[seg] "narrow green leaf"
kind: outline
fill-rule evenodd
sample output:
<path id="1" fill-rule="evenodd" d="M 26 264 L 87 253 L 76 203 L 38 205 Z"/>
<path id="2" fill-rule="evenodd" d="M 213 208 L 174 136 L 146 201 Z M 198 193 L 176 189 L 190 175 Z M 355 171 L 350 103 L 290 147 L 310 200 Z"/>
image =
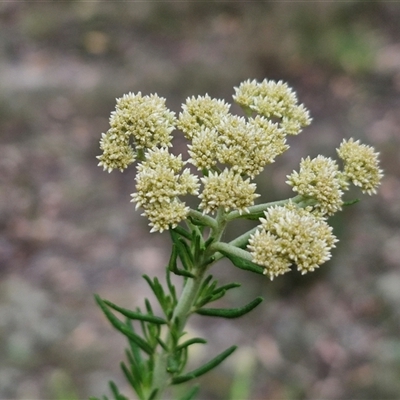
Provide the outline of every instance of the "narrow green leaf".
<path id="1" fill-rule="evenodd" d="M 138 366 L 135 361 L 130 351 L 126 350 L 126 356 L 128 360 L 130 368 L 131 373 L 133 377 L 136 377 L 142 384 L 142 376 L 141 371 L 143 371 L 143 366 Z M 122 364 L 121 367 L 122 369 Z"/>
<path id="2" fill-rule="evenodd" d="M 155 348 L 158 342 L 158 339 L 160 335 L 161 331 L 160 325 L 150 324 L 148 324 L 148 331 L 150 335 L 150 340 L 148 341 L 151 346 L 151 347 Z"/>
<path id="3" fill-rule="evenodd" d="M 231 289 L 237 288 L 241 286 L 241 285 L 242 284 L 233 282 L 234 283 L 227 284 L 222 286 L 218 288 L 214 291 L 214 294 L 218 293 L 220 291 L 225 291 L 225 292 Z"/>
<path id="4" fill-rule="evenodd" d="M 126 378 L 139 397 L 139 398 L 143 398 L 143 393 L 139 382 L 135 380 L 135 378 L 131 372 L 129 370 L 125 364 L 126 363 L 121 362 L 120 365 L 123 372 Z"/>
<path id="5" fill-rule="evenodd" d="M 142 332 L 143 336 L 143 338 L 150 346 L 150 342 L 149 339 L 150 335 L 148 330 L 148 326 L 145 321 L 140 320 L 139 322 L 140 322 Z"/>
<path id="6" fill-rule="evenodd" d="M 177 265 L 177 259 L 178 255 L 180 256 L 179 245 L 174 242 L 172 246 L 173 246 L 169 264 L 168 265 L 169 270 L 175 274 L 178 275 L 187 277 L 194 278 L 194 275 L 188 271 L 184 269 L 184 270 L 178 268 Z M 187 270 L 186 266 L 190 264 L 186 264 L 182 261 L 182 263 Z M 183 259 L 180 257 L 181 261 Z M 177 240 L 179 241 L 179 237 Z M 185 250 L 182 251 L 185 252 Z"/>
<path id="7" fill-rule="evenodd" d="M 352 200 L 351 200 L 343 203 L 343 206 L 349 206 L 357 203 L 361 200 L 357 198 Z"/>
<path id="8" fill-rule="evenodd" d="M 115 400 L 129 400 L 128 398 L 120 393 L 117 386 L 116 385 L 113 381 L 110 381 L 109 384 L 111 390 L 115 398 Z"/>
<path id="9" fill-rule="evenodd" d="M 192 238 L 193 249 L 194 259 L 197 260 L 198 260 L 200 255 L 201 249 L 201 245 L 202 237 L 201 237 L 199 232 L 194 230 L 193 231 L 193 240 Z"/>
<path id="10" fill-rule="evenodd" d="M 178 254 L 177 247 L 175 243 L 172 244 L 172 249 L 170 258 L 169 262 L 168 267 L 169 270 L 173 271 L 177 269 L 177 260 Z"/>
<path id="11" fill-rule="evenodd" d="M 170 297 L 165 295 L 164 290 L 162 286 L 157 278 L 154 278 L 154 280 L 151 280 L 147 275 L 143 275 L 143 277 L 149 285 L 156 297 L 165 315 L 167 316 L 169 311 L 169 306 L 171 301 Z"/>
<path id="12" fill-rule="evenodd" d="M 178 351 L 193 344 L 197 344 L 195 343 L 201 344 L 205 344 L 208 342 L 204 339 L 200 338 L 194 338 L 190 339 L 177 346 L 176 350 L 178 350 Z"/>
<path id="13" fill-rule="evenodd" d="M 186 230 L 182 227 L 180 226 L 178 226 L 171 230 L 177 233 L 183 237 L 184 237 L 189 240 L 193 239 L 191 233 Z"/>
<path id="14" fill-rule="evenodd" d="M 205 241 L 204 246 L 206 248 L 212 243 L 214 242 L 215 238 L 212 236 L 211 236 Z"/>
<path id="15" fill-rule="evenodd" d="M 170 272 L 171 272 L 169 268 L 167 268 L 166 273 L 166 278 L 167 284 L 172 300 L 172 306 L 174 307 L 177 303 L 176 289 L 175 288 L 171 281 Z"/>
<path id="16" fill-rule="evenodd" d="M 214 292 L 218 284 L 217 280 L 216 280 L 212 282 L 211 285 L 210 284 L 207 290 L 207 293 L 208 291 L 211 295 Z"/>
<path id="17" fill-rule="evenodd" d="M 209 301 L 207 302 L 213 302 L 218 300 L 223 297 L 226 293 L 226 291 L 224 290 L 222 291 L 220 291 L 212 295 Z"/>
<path id="18" fill-rule="evenodd" d="M 200 308 L 204 306 L 204 305 L 218 300 L 224 296 L 225 296 L 227 290 L 222 288 L 218 288 L 220 289 L 216 289 L 213 293 L 206 297 L 201 300 L 200 302 L 196 303 L 196 307 Z"/>
<path id="19" fill-rule="evenodd" d="M 210 302 L 214 301 L 213 300 L 213 298 L 212 294 L 208 294 L 210 295 L 204 297 L 199 301 L 197 302 L 195 306 L 199 309 Z"/>
<path id="20" fill-rule="evenodd" d="M 196 226 L 203 227 L 209 227 L 210 225 L 211 224 L 207 224 L 206 221 L 199 219 L 201 218 L 197 218 L 193 215 L 190 215 L 188 218 L 191 223 Z"/>
<path id="21" fill-rule="evenodd" d="M 204 280 L 201 285 L 198 296 L 199 298 L 202 297 L 205 293 L 208 287 L 210 282 L 213 278 L 213 275 L 208 275 Z"/>
<path id="22" fill-rule="evenodd" d="M 148 388 L 151 387 L 153 381 L 154 363 L 154 359 L 153 357 L 149 357 L 146 363 L 145 369 L 145 373 L 143 375 L 143 386 L 144 388 Z"/>
<path id="23" fill-rule="evenodd" d="M 165 297 L 163 289 L 159 282 L 157 278 L 154 278 L 154 282 L 148 275 L 143 275 L 143 277 L 146 281 L 155 295 L 157 299 L 161 305 L 164 303 L 164 297 Z"/>
<path id="24" fill-rule="evenodd" d="M 226 257 L 237 267 L 244 270 L 248 270 L 259 274 L 263 274 L 264 270 L 264 268 L 250 261 L 234 255 L 225 251 L 219 249 L 218 251 L 224 255 Z"/>
<path id="25" fill-rule="evenodd" d="M 193 400 L 195 397 L 199 390 L 199 385 L 197 385 L 192 388 L 182 397 L 178 400 Z"/>
<path id="26" fill-rule="evenodd" d="M 188 360 L 188 347 L 186 347 L 181 350 L 181 363 L 179 369 L 178 374 L 182 373 L 182 372 L 186 365 Z"/>
<path id="27" fill-rule="evenodd" d="M 170 231 L 173 242 L 176 246 L 178 253 L 180 259 L 182 263 L 184 268 L 188 271 L 192 270 L 193 262 L 193 254 L 192 256 L 190 247 L 186 241 L 179 236 L 173 231 Z"/>
<path id="28" fill-rule="evenodd" d="M 172 379 L 172 384 L 179 384 L 198 377 L 204 374 L 217 366 L 222 362 L 236 350 L 237 346 L 232 346 L 202 366 L 188 373 L 189 374 L 179 376 Z"/>
<path id="29" fill-rule="evenodd" d="M 141 354 L 140 349 L 136 343 L 130 339 L 128 338 L 130 350 L 130 352 L 132 355 L 134 360 L 134 364 L 140 369 L 141 369 L 143 364 L 143 360 Z M 133 332 L 135 332 L 131 319 L 130 321 L 129 319 L 126 323 L 129 329 Z"/>
<path id="30" fill-rule="evenodd" d="M 157 339 L 157 341 L 163 349 L 167 352 L 169 351 L 168 347 L 164 341 L 159 337 L 155 338 Z"/>
<path id="31" fill-rule="evenodd" d="M 252 310 L 257 306 L 263 301 L 263 297 L 258 297 L 243 307 L 232 309 L 205 308 L 200 309 L 195 312 L 201 315 L 218 317 L 229 318 L 237 318 L 244 315 Z"/>
<path id="32" fill-rule="evenodd" d="M 171 272 L 173 272 L 177 275 L 179 276 L 183 276 L 189 278 L 195 278 L 195 275 L 193 274 L 188 271 L 181 269 L 177 269 L 173 271 Z"/>
<path id="33" fill-rule="evenodd" d="M 133 341 L 144 351 L 149 355 L 153 353 L 153 350 L 150 345 L 132 330 L 125 324 L 120 321 L 107 307 L 101 298 L 96 293 L 95 297 L 96 301 L 109 321 L 114 327 L 116 329 Z"/>
<path id="34" fill-rule="evenodd" d="M 150 303 L 148 299 L 149 298 L 145 298 L 145 305 L 148 316 L 149 315 L 153 316 L 154 314 Z"/>
<path id="35" fill-rule="evenodd" d="M 107 300 L 103 300 L 104 303 L 108 306 L 119 312 L 123 315 L 130 319 L 136 320 L 140 320 L 149 322 L 157 324 L 166 324 L 167 322 L 163 319 L 162 318 L 151 315 L 142 314 L 137 312 L 135 312 L 125 308 L 123 308 Z"/>
<path id="36" fill-rule="evenodd" d="M 148 398 L 148 400 L 154 400 L 156 397 L 159 389 L 157 388 L 155 389 L 154 389 Z"/>
<path id="37" fill-rule="evenodd" d="M 179 258 L 180 258 L 185 269 L 189 271 L 192 269 L 194 262 L 193 255 L 192 255 L 190 247 L 186 241 L 180 238 L 178 241 L 179 244 L 177 246 Z"/>

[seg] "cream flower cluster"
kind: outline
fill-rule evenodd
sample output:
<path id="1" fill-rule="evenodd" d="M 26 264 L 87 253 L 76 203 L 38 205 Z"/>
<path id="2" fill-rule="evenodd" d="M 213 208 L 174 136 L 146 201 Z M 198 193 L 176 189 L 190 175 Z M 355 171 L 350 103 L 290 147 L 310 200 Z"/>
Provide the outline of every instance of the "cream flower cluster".
<path id="1" fill-rule="evenodd" d="M 161 231 L 176 227 L 178 223 L 186 219 L 190 209 L 180 198 L 187 194 L 197 195 L 200 202 L 198 208 L 205 214 L 213 214 L 218 211 L 248 213 L 258 197 L 256 186 L 252 181 L 269 164 L 289 148 L 286 142 L 287 135 L 296 135 L 311 122 L 308 111 L 297 100 L 296 94 L 285 83 L 266 80 L 260 82 L 247 80 L 236 87 L 233 98 L 245 111 L 245 117 L 230 114 L 230 104 L 222 100 L 212 98 L 208 95 L 188 98 L 184 104 L 178 118 L 165 106 L 165 99 L 156 95 L 144 96 L 140 93 L 129 93 L 118 99 L 115 110 L 110 117 L 110 129 L 101 136 L 100 147 L 103 152 L 98 158 L 100 166 L 109 172 L 115 169 L 123 170 L 138 159 L 141 163 L 137 166 L 136 191 L 132 196 L 137 208 L 142 208 L 152 227 L 151 231 Z M 344 164 L 342 172 L 334 160 L 321 156 L 312 159 L 308 157 L 301 161 L 299 171 L 287 176 L 287 182 L 300 196 L 300 207 L 309 206 L 303 211 L 292 207 L 275 210 L 268 210 L 260 228 L 252 238 L 250 245 L 255 262 L 267 266 L 267 258 L 271 266 L 267 273 L 272 277 L 286 272 L 292 263 L 296 263 L 302 272 L 310 270 L 327 258 L 328 251 L 333 245 L 323 219 L 341 209 L 343 202 L 342 197 L 351 182 L 369 194 L 375 193 L 382 176 L 378 163 L 378 156 L 372 148 L 351 139 L 342 143 L 337 151 Z M 181 155 L 177 156 L 169 153 L 174 128 L 180 129 L 188 141 L 189 160 L 183 161 Z M 314 241 L 310 235 L 318 231 L 325 239 L 326 247 L 317 237 Z M 184 166 L 189 163 L 198 170 L 196 175 Z M 295 253 L 295 248 L 288 245 L 292 240 L 302 253 Z M 275 221 L 273 229 L 268 223 L 271 219 Z"/>
<path id="2" fill-rule="evenodd" d="M 293 190 L 301 195 L 305 198 L 310 198 L 316 200 L 315 209 L 319 211 L 322 215 L 332 215 L 341 209 L 343 202 L 342 197 L 343 193 L 342 188 L 345 186 L 340 178 L 339 168 L 336 162 L 330 158 L 320 155 L 313 159 L 309 157 L 301 160 L 299 172 L 294 171 L 288 178 L 287 183 L 292 186 Z"/>
<path id="3" fill-rule="evenodd" d="M 244 212 L 248 212 L 248 207 L 254 204 L 254 199 L 261 195 L 255 193 L 256 188 L 256 184 L 250 183 L 250 179 L 245 180 L 238 174 L 231 170 L 225 169 L 221 174 L 210 172 L 209 176 L 201 178 L 201 180 L 204 185 L 203 192 L 198 196 L 202 200 L 199 206 L 205 213 L 213 213 L 221 208 L 227 212 L 231 210 L 238 210 L 241 215 Z"/>
<path id="4" fill-rule="evenodd" d="M 302 104 L 298 105 L 297 96 L 287 84 L 281 81 L 276 82 L 272 80 L 265 79 L 260 83 L 255 80 L 252 81 L 248 80 L 240 84 L 235 90 L 234 100 L 246 110 L 250 114 L 254 112 L 265 117 L 277 119 L 282 130 L 289 135 L 296 135 L 300 133 L 303 127 L 307 126 L 312 122 L 308 111 Z"/>
<path id="5" fill-rule="evenodd" d="M 344 170 L 340 171 L 338 164 L 330 158 L 319 155 L 313 159 L 309 157 L 301 160 L 300 169 L 287 176 L 287 182 L 301 197 L 300 203 L 310 204 L 303 209 L 293 203 L 289 203 L 285 206 L 270 207 L 265 213 L 265 218 L 260 219 L 261 224 L 250 238 L 248 248 L 255 263 L 265 267 L 265 274 L 271 278 L 289 272 L 291 264 L 295 264 L 301 273 L 312 271 L 331 258 L 330 252 L 337 240 L 332 233 L 332 228 L 326 223 L 326 218 L 340 210 L 343 204 L 342 198 L 344 191 L 348 190 L 350 182 L 361 187 L 362 191 L 370 194 L 375 193 L 383 174 L 379 168 L 378 155 L 372 148 L 352 139 L 343 141 L 337 151 L 344 164 Z"/>
<path id="6" fill-rule="evenodd" d="M 274 162 L 275 158 L 289 148 L 286 144 L 286 135 L 298 134 L 302 128 L 310 123 L 308 112 L 303 105 L 298 105 L 296 94 L 284 83 L 265 80 L 261 83 L 247 81 L 241 84 L 236 90 L 234 98 L 245 110 L 250 109 L 259 115 L 246 118 L 233 115 L 229 113 L 229 105 L 222 100 L 212 99 L 208 95 L 188 98 L 178 119 L 177 126 L 191 142 L 189 146 L 190 162 L 200 170 L 209 169 L 216 171 L 218 165 L 230 168 L 236 172 L 253 178 L 261 172 L 267 164 Z"/>
<path id="7" fill-rule="evenodd" d="M 337 151 L 338 155 L 344 161 L 344 169 L 343 173 L 345 178 L 356 186 L 360 187 L 362 192 L 371 195 L 376 193 L 376 189 L 379 185 L 380 181 L 383 176 L 383 172 L 379 167 L 378 153 L 376 153 L 372 147 L 363 144 L 351 138 L 347 141 L 344 139 Z"/>
<path id="8" fill-rule="evenodd" d="M 320 155 L 313 159 L 309 157 L 301 160 L 300 169 L 287 176 L 287 183 L 292 186 L 293 190 L 302 196 L 305 201 L 309 200 L 313 200 L 313 212 L 322 216 L 331 216 L 342 208 L 343 202 L 342 198 L 344 191 L 349 189 L 350 182 L 361 188 L 362 192 L 370 194 L 376 193 L 376 189 L 379 185 L 383 175 L 382 171 L 379 167 L 378 155 L 372 147 L 361 144 L 353 139 L 344 140 L 337 150 L 339 157 L 343 160 L 344 166 L 344 170 L 340 171 L 337 162 L 329 158 Z"/>
<path id="9" fill-rule="evenodd" d="M 219 121 L 218 127 L 211 128 L 202 126 L 192 137 L 192 143 L 188 145 L 190 158 L 190 162 L 200 170 L 205 169 L 210 169 L 219 164 L 223 164 L 227 166 L 237 173 L 250 176 L 252 179 L 261 172 L 267 164 L 274 162 L 275 158 L 289 148 L 286 144 L 286 138 L 281 129 L 274 123 L 263 117 L 258 116 L 247 120 L 242 117 L 228 115 Z"/>
<path id="10" fill-rule="evenodd" d="M 180 156 L 175 156 L 169 153 L 167 149 L 163 148 L 155 148 L 146 152 L 146 160 L 138 165 L 138 173 L 136 177 L 136 193 L 132 194 L 132 201 L 136 202 L 136 208 L 142 207 L 144 210 L 144 215 L 148 218 L 152 227 L 151 232 L 167 230 L 167 229 L 176 227 L 178 223 L 185 219 L 190 209 L 178 197 L 188 194 L 198 195 L 199 185 L 198 178 L 190 173 L 189 169 L 182 170 L 184 163 Z"/>
<path id="11" fill-rule="evenodd" d="M 290 271 L 289 267 L 293 264 L 297 265 L 297 269 L 303 274 L 312 271 L 331 258 L 330 250 L 335 247 L 336 237 L 332 234 L 332 229 L 323 218 L 310 213 L 307 209 L 298 208 L 290 203 L 286 206 L 277 206 L 269 208 L 265 213 L 265 218 L 260 218 L 261 224 L 256 231 L 250 238 L 248 248 L 253 258 L 253 262 L 265 267 L 264 274 L 269 276 L 272 281 L 275 277 Z"/>
<path id="12" fill-rule="evenodd" d="M 122 171 L 135 161 L 136 157 L 136 149 L 152 148 L 157 146 L 162 147 L 170 147 L 172 138 L 171 133 L 175 128 L 176 119 L 175 114 L 168 109 L 165 105 L 165 99 L 156 95 L 142 96 L 140 92 L 136 94 L 130 93 L 118 99 L 115 111 L 110 115 L 110 128 L 107 132 L 102 134 L 100 145 L 103 154 L 97 157 L 100 161 L 98 165 L 110 172 L 114 169 L 119 169 Z M 133 141 L 133 147 L 129 144 Z"/>
<path id="13" fill-rule="evenodd" d="M 209 95 L 193 97 L 187 99 L 185 104 L 182 105 L 183 112 L 180 113 L 177 127 L 182 130 L 185 135 L 189 140 L 196 136 L 201 127 L 209 128 L 212 129 L 218 126 L 222 118 L 229 115 L 230 105 L 219 99 L 212 99 Z"/>

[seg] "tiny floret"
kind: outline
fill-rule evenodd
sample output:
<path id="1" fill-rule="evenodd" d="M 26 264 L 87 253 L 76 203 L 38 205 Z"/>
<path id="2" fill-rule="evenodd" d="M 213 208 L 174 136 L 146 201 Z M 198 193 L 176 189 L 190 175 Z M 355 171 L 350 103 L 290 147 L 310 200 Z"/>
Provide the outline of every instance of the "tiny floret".
<path id="1" fill-rule="evenodd" d="M 379 153 L 375 152 L 373 147 L 365 145 L 351 138 L 351 139 L 343 141 L 337 151 L 338 155 L 344 161 L 344 168 L 343 175 L 356 186 L 360 187 L 362 192 L 370 195 L 375 194 L 378 187 L 383 176 L 383 172 L 379 167 L 379 161 L 378 159 Z"/>
<path id="2" fill-rule="evenodd" d="M 224 209 L 227 212 L 233 210 L 237 210 L 240 214 L 248 212 L 248 207 L 254 204 L 254 200 L 260 195 L 255 193 L 256 187 L 255 183 L 250 183 L 249 179 L 244 180 L 240 175 L 229 169 L 225 169 L 221 174 L 210 172 L 208 176 L 201 178 L 201 180 L 204 185 L 203 192 L 198 196 L 202 200 L 199 207 L 205 213 L 213 213 L 220 208 Z"/>

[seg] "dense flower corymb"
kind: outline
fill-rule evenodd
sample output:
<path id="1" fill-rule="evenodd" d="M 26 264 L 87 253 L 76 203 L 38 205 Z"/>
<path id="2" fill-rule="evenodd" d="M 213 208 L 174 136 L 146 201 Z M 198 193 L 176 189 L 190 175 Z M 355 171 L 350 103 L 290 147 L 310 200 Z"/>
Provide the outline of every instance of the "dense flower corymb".
<path id="1" fill-rule="evenodd" d="M 338 155 L 344 161 L 344 176 L 356 186 L 360 187 L 362 192 L 370 195 L 376 193 L 376 189 L 379 185 L 380 181 L 383 176 L 383 172 L 379 167 L 378 155 L 371 146 L 363 145 L 351 138 L 347 142 L 345 139 L 337 150 Z"/>
<path id="2" fill-rule="evenodd" d="M 301 160 L 299 172 L 295 171 L 290 175 L 287 176 L 288 180 L 286 183 L 293 187 L 293 190 L 306 198 L 310 198 L 316 200 L 315 209 L 319 211 L 322 215 L 331 215 L 340 210 L 343 203 L 342 197 L 343 193 L 343 183 L 340 178 L 339 169 L 335 161 L 329 158 L 320 155 L 313 159 L 309 157 Z"/>
<path id="3" fill-rule="evenodd" d="M 219 135 L 217 130 L 212 128 L 207 127 L 203 125 L 199 128 L 197 133 L 192 137 L 192 143 L 188 145 L 189 153 L 191 157 L 189 161 L 192 164 L 200 170 L 205 169 L 209 170 L 215 166 L 217 162 L 217 152 L 220 146 L 219 141 Z"/>
<path id="4" fill-rule="evenodd" d="M 184 163 L 181 158 L 168 153 L 167 149 L 160 149 L 156 148 L 146 153 L 146 160 L 138 166 L 138 173 L 136 177 L 136 193 L 132 194 L 132 201 L 136 202 L 136 208 L 142 207 L 144 210 L 144 214 L 150 220 L 151 232 L 167 230 L 171 227 L 176 227 L 178 223 L 186 218 L 190 209 L 178 197 L 187 194 L 198 194 L 199 183 L 198 178 L 190 173 L 189 169 L 182 170 Z"/>
<path id="5" fill-rule="evenodd" d="M 122 171 L 135 161 L 136 157 L 136 149 L 159 147 L 167 147 L 171 146 L 171 133 L 175 126 L 176 119 L 174 113 L 167 109 L 165 105 L 165 99 L 156 95 L 142 96 L 140 92 L 136 94 L 130 93 L 125 95 L 121 98 L 117 99 L 116 110 L 110 115 L 110 128 L 107 132 L 102 134 L 100 145 L 103 154 L 97 157 L 100 160 L 99 165 L 109 172 L 116 168 Z"/>
<path id="6" fill-rule="evenodd" d="M 133 137 L 136 148 L 152 148 L 156 146 L 165 147 L 171 146 L 171 133 L 174 129 L 176 120 L 174 113 L 167 108 L 165 104 L 165 99 L 155 94 L 148 96 L 142 96 L 140 92 L 137 94 L 130 93 L 117 100 L 116 110 L 111 114 L 110 121 L 110 127 Z"/>
<path id="7" fill-rule="evenodd" d="M 333 234 L 332 229 L 323 218 L 315 216 L 305 209 L 297 208 L 293 203 L 287 206 L 278 206 L 269 208 L 265 213 L 265 218 L 260 218 L 261 224 L 255 234 L 251 235 L 248 247 L 255 263 L 265 267 L 265 272 L 271 279 L 288 271 L 291 264 L 297 265 L 297 269 L 303 274 L 312 271 L 331 258 L 331 250 L 337 240 Z"/>
<path id="8" fill-rule="evenodd" d="M 300 133 L 303 127 L 307 126 L 311 123 L 311 119 L 309 113 L 303 105 L 298 103 L 296 94 L 292 90 L 287 84 L 281 81 L 276 82 L 272 80 L 265 79 L 260 83 L 255 80 L 252 81 L 248 80 L 242 83 L 235 90 L 234 100 L 251 114 L 253 111 L 268 118 L 280 119 L 280 127 L 284 130 L 285 134 L 296 135 Z"/>
<path id="9" fill-rule="evenodd" d="M 229 114 L 230 105 L 219 99 L 214 99 L 207 95 L 203 96 L 193 97 L 187 99 L 185 104 L 182 105 L 183 112 L 180 113 L 177 127 L 182 130 L 187 138 L 190 139 L 198 133 L 199 129 L 203 126 L 212 129 L 216 128 L 219 124 L 222 118 Z"/>
<path id="10" fill-rule="evenodd" d="M 253 219 L 262 210 L 267 210 L 268 203 L 251 208 L 258 197 L 256 185 L 252 180 L 289 147 L 286 142 L 287 135 L 296 135 L 311 122 L 309 112 L 298 102 L 296 94 L 286 83 L 265 79 L 261 82 L 247 80 L 236 87 L 233 99 L 245 110 L 246 117 L 230 114 L 230 104 L 220 99 L 213 99 L 209 95 L 187 98 L 178 117 L 166 107 L 165 99 L 156 94 L 146 95 L 129 93 L 118 99 L 115 110 L 110 117 L 110 129 L 101 135 L 100 146 L 103 153 L 98 157 L 100 166 L 109 172 L 116 168 L 122 171 L 137 160 L 142 161 L 137 165 L 136 192 L 132 196 L 137 208 L 141 207 L 150 221 L 151 231 L 161 231 L 176 227 L 179 222 L 185 220 L 190 210 L 180 197 L 191 193 L 199 197 L 198 209 L 204 213 L 217 214 L 224 220 L 224 213 L 236 211 L 240 214 L 254 212 L 249 218 Z M 292 204 L 281 209 L 268 209 L 266 216 L 257 232 L 251 237 L 249 244 L 255 262 L 266 267 L 266 272 L 271 278 L 286 272 L 294 262 L 302 272 L 311 270 L 327 259 L 334 242 L 324 218 L 340 210 L 343 204 L 342 195 L 351 182 L 369 194 L 375 193 L 383 172 L 379 169 L 378 154 L 371 148 L 351 139 L 344 140 L 337 151 L 343 162 L 343 172 L 335 161 L 320 155 L 313 159 L 309 157 L 302 159 L 299 170 L 287 176 L 287 182 L 300 196 L 296 196 L 297 208 Z M 175 156 L 169 153 L 168 148 L 172 146 L 172 131 L 176 128 L 180 129 L 188 141 L 188 151 L 190 158 L 184 163 L 181 155 Z M 184 167 L 188 162 L 198 169 L 198 175 L 193 175 L 190 169 Z M 275 215 L 281 215 L 274 225 L 268 225 Z M 238 213 L 233 213 L 229 218 L 234 219 Z M 200 180 L 203 186 L 199 195 Z M 295 253 L 295 248 L 302 253 Z"/>
<path id="11" fill-rule="evenodd" d="M 114 169 L 118 169 L 122 172 L 131 164 L 135 161 L 136 157 L 135 151 L 129 143 L 129 137 L 125 135 L 122 135 L 114 129 L 110 129 L 107 133 L 103 133 L 100 142 L 100 148 L 103 152 L 101 156 L 97 156 L 99 163 L 98 165 L 103 167 L 103 169 L 110 172 Z"/>
<path id="12" fill-rule="evenodd" d="M 274 162 L 276 157 L 288 149 L 286 142 L 286 138 L 283 130 L 278 128 L 278 125 L 263 117 L 259 116 L 247 120 L 242 117 L 230 116 L 224 118 L 221 122 L 219 129 L 219 140 L 220 144 L 217 150 L 217 157 L 219 162 L 227 165 L 238 174 L 245 174 L 253 178 L 261 172 L 267 164 Z"/>
<path id="13" fill-rule="evenodd" d="M 231 210 L 238 210 L 240 214 L 244 212 L 248 212 L 248 207 L 254 204 L 254 200 L 260 195 L 255 193 L 256 187 L 255 183 L 250 183 L 249 179 L 244 180 L 240 175 L 229 169 L 225 169 L 221 174 L 210 172 L 209 176 L 202 178 L 201 179 L 204 185 L 203 192 L 198 196 L 202 200 L 199 207 L 205 213 L 213 213 L 220 208 L 225 210 L 227 212 Z"/>

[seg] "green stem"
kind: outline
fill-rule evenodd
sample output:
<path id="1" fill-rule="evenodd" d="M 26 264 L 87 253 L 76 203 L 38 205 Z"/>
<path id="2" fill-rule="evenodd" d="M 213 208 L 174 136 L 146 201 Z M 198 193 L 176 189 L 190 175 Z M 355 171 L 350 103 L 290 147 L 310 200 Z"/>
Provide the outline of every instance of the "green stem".
<path id="1" fill-rule="evenodd" d="M 194 304 L 206 270 L 205 268 L 199 269 L 193 272 L 196 274 L 194 278 L 190 278 L 186 279 L 182 293 L 175 308 L 172 319 L 172 326 L 169 326 L 168 332 L 166 334 L 165 342 L 170 349 L 174 342 L 174 337 L 179 337 L 183 331 L 192 307 Z M 163 399 L 163 394 L 170 382 L 170 376 L 167 370 L 167 364 L 169 352 L 163 349 L 161 349 L 159 353 L 155 357 L 155 361 L 152 387 L 150 392 L 156 388 L 158 388 L 158 393 L 155 399 Z"/>
<path id="2" fill-rule="evenodd" d="M 265 203 L 248 207 L 249 211 L 248 215 L 249 214 L 257 214 L 261 213 L 269 208 L 273 206 L 281 206 L 286 204 L 290 202 L 290 201 L 294 203 L 300 203 L 304 201 L 304 197 L 300 195 L 295 196 L 295 197 L 283 200 L 281 200 L 273 202 Z M 243 217 L 243 213 L 241 214 L 240 215 L 239 211 L 235 210 L 226 215 L 225 218 L 226 221 L 230 221 L 238 218 Z"/>
<path id="3" fill-rule="evenodd" d="M 231 254 L 247 260 L 250 261 L 252 260 L 252 257 L 250 253 L 245 250 L 242 249 L 227 243 L 219 242 L 212 244 L 212 249 L 216 251 L 222 250 Z M 215 257 L 216 260 L 221 258 L 224 256 L 219 257 L 218 258 L 219 254 Z"/>
<path id="4" fill-rule="evenodd" d="M 213 229 L 217 229 L 218 225 L 215 219 L 196 210 L 191 209 L 189 212 L 189 216 L 193 218 L 196 221 L 202 224 L 203 225 L 211 227 Z"/>

